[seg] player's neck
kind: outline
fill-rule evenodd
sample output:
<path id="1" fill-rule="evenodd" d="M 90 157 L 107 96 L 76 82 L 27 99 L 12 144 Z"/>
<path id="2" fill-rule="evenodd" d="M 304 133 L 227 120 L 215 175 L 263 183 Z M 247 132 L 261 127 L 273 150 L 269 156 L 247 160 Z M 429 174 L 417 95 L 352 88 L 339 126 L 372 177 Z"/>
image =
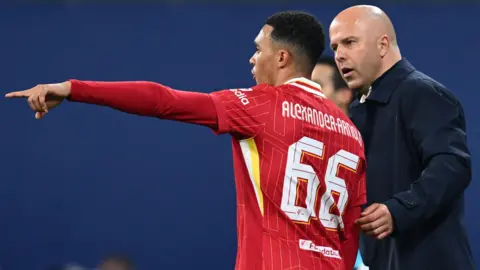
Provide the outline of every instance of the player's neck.
<path id="1" fill-rule="evenodd" d="M 288 81 L 297 78 L 304 78 L 308 79 L 312 78 L 310 77 L 311 75 L 309 74 L 296 71 L 283 71 L 285 72 L 280 72 L 277 76 L 277 77 L 274 83 L 274 86 L 276 86 L 284 84 Z"/>

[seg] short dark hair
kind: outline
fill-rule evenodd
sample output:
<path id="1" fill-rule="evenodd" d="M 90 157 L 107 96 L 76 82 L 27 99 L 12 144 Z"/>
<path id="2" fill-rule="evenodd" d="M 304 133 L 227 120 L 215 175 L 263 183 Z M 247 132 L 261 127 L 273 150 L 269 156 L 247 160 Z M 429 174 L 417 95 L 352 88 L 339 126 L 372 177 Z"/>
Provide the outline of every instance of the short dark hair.
<path id="1" fill-rule="evenodd" d="M 284 43 L 292 46 L 296 53 L 305 55 L 306 60 L 305 67 L 305 71 L 311 73 L 315 67 L 316 61 L 322 54 L 325 49 L 325 35 L 323 26 L 314 16 L 304 12 L 298 11 L 288 11 L 274 14 L 266 20 L 265 24 L 273 27 L 271 34 L 272 41 Z"/>
<path id="2" fill-rule="evenodd" d="M 332 77 L 334 89 L 336 91 L 343 89 L 348 88 L 348 86 L 342 77 L 342 76 L 336 64 L 334 57 L 328 56 L 321 56 L 323 57 L 319 57 L 316 64 L 321 64 L 329 66 L 333 68 L 333 77 Z"/>

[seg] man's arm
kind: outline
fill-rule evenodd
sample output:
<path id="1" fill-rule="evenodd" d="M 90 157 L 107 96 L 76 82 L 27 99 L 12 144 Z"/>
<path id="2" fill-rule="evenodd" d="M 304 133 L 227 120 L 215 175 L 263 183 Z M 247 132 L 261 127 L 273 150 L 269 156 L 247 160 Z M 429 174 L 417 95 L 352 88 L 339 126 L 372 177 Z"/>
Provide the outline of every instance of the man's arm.
<path id="1" fill-rule="evenodd" d="M 128 113 L 161 118 L 208 126 L 214 130 L 217 134 L 228 133 L 237 138 L 241 139 L 255 136 L 264 126 L 268 118 L 274 92 L 269 85 L 261 85 L 245 89 L 233 89 L 217 91 L 210 94 L 177 90 L 168 87 L 157 83 L 141 81 L 131 82 L 99 82 L 71 80 L 71 94 L 68 100 L 106 106 Z"/>
<path id="2" fill-rule="evenodd" d="M 209 94 L 194 92 L 175 90 L 163 85 L 157 83 L 141 81 L 127 82 L 101 82 L 70 80 L 71 84 L 71 93 L 69 99 L 71 101 L 107 106 L 121 111 L 136 115 L 157 117 L 163 119 L 167 119 L 208 126 L 214 129 L 218 127 L 217 114 L 213 100 Z"/>
<path id="3" fill-rule="evenodd" d="M 5 98 L 26 98 L 37 119 L 41 119 L 52 109 L 59 105 L 65 99 L 73 101 L 106 106 L 125 112 L 145 116 L 149 116 L 208 126 L 218 134 L 227 133 L 238 139 L 252 138 L 263 129 L 267 122 L 276 93 L 275 88 L 266 84 L 244 89 L 232 89 L 217 91 L 210 94 L 176 90 L 157 83 L 143 81 L 123 82 L 107 82 L 70 80 L 66 82 L 53 84 L 41 84 L 29 89 L 7 93 Z"/>
<path id="4" fill-rule="evenodd" d="M 466 126 L 463 110 L 458 100 L 444 89 L 439 89 L 421 84 L 404 96 L 404 102 L 401 106 L 407 128 L 407 132 L 411 132 L 415 146 L 421 158 L 424 169 L 419 179 L 412 183 L 410 190 L 396 194 L 393 198 L 385 202 L 394 220 L 394 233 L 401 233 L 431 218 L 436 214 L 444 210 L 462 194 L 469 184 L 471 179 L 471 162 L 466 140 Z"/>

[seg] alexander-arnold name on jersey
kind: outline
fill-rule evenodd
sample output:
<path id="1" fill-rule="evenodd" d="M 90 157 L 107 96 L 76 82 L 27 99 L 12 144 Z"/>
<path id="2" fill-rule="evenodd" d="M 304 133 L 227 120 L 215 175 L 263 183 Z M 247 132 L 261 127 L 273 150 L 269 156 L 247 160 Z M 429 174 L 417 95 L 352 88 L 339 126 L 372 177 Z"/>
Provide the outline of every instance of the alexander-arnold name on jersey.
<path id="1" fill-rule="evenodd" d="M 337 132 L 350 137 L 354 139 L 363 147 L 363 142 L 360 133 L 357 128 L 350 124 L 339 118 L 335 118 L 331 115 L 299 104 L 287 101 L 283 101 L 282 106 L 282 116 L 284 117 L 296 119 L 330 130 Z"/>
<path id="2" fill-rule="evenodd" d="M 253 90 L 250 88 L 239 88 L 237 89 L 230 89 L 240 100 L 243 105 L 245 105 L 249 104 L 249 101 L 246 94 L 243 92 L 248 92 Z"/>

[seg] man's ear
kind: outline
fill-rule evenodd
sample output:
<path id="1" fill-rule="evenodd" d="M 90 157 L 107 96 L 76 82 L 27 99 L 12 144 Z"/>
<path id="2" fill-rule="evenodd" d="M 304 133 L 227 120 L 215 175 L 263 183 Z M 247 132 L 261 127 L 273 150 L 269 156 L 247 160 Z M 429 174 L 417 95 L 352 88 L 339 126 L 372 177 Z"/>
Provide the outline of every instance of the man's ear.
<path id="1" fill-rule="evenodd" d="M 291 53 L 284 49 L 281 49 L 277 51 L 277 67 L 279 68 L 283 68 L 287 65 L 290 60 L 291 62 Z"/>
<path id="2" fill-rule="evenodd" d="M 388 36 L 387 35 L 383 35 L 378 41 L 377 45 L 379 53 L 381 58 L 385 57 L 385 56 L 387 53 L 390 46 L 390 41 Z"/>

